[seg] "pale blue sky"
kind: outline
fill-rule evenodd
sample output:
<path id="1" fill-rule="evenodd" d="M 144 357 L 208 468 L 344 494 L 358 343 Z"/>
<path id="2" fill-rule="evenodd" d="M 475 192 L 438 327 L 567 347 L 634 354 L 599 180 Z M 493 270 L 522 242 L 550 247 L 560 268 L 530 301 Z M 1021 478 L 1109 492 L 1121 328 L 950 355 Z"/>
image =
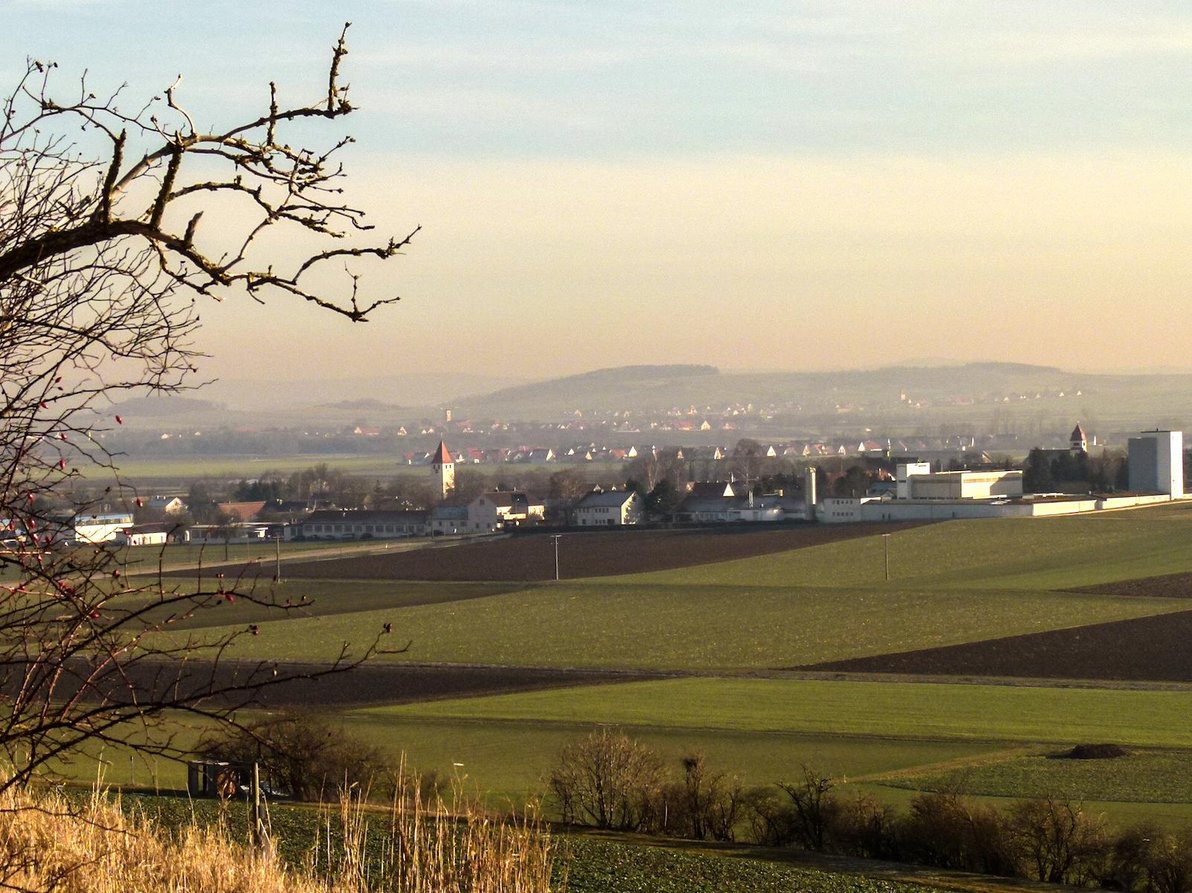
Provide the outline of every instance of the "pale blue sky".
<path id="1" fill-rule="evenodd" d="M 1003 359 L 1078 367 L 1189 366 L 1177 311 L 1186 306 L 1192 264 L 1192 7 L 1178 2 L 804 2 L 770 3 L 325 2 L 151 3 L 134 0 L 0 0 L 0 82 L 11 83 L 28 55 L 56 60 L 67 78 L 87 67 L 95 87 L 129 81 L 128 97 L 141 97 L 184 75 L 181 97 L 200 121 L 225 122 L 258 109 L 270 78 L 289 96 L 317 96 L 328 51 L 344 19 L 353 21 L 345 73 L 360 111 L 342 125 L 360 141 L 349 159 L 358 201 L 387 229 L 425 231 L 380 284 L 405 296 L 402 303 L 362 331 L 301 310 L 284 314 L 286 350 L 335 350 L 346 358 L 342 374 L 507 367 L 511 341 L 529 377 L 635 362 L 710 362 L 724 367 L 817 368 L 878 365 L 915 357 Z M 277 314 L 226 304 L 206 314 L 213 374 L 245 372 L 245 351 L 265 365 L 286 354 L 261 347 L 261 329 L 277 332 Z M 1120 317 L 1138 317 L 1123 340 Z"/>

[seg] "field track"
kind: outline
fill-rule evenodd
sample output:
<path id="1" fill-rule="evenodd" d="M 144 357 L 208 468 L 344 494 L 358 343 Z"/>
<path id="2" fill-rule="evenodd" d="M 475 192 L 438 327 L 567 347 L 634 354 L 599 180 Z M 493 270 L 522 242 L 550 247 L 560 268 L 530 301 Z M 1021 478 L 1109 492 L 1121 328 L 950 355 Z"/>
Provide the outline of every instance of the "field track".
<path id="1" fill-rule="evenodd" d="M 822 663 L 798 668 L 805 670 L 933 676 L 966 676 L 1113 681 L 1192 682 L 1192 611 L 1180 612 L 908 652 Z"/>
<path id="2" fill-rule="evenodd" d="M 718 530 L 639 530 L 563 533 L 559 545 L 561 579 L 576 579 L 657 571 L 747 558 L 901 530 L 920 524 L 886 524 L 798 525 L 769 530 L 735 527 Z M 299 579 L 457 581 L 542 581 L 554 579 L 554 545 L 549 535 L 521 535 L 497 540 L 473 541 L 418 550 L 318 561 L 287 562 L 283 570 L 288 578 Z M 235 568 L 223 568 L 231 576 Z"/>

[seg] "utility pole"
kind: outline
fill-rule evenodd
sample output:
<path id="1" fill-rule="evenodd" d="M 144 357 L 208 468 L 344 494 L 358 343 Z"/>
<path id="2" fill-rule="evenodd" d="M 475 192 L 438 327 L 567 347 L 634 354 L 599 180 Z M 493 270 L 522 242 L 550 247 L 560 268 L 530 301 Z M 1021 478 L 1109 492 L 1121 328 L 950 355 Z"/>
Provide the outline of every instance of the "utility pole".
<path id="1" fill-rule="evenodd" d="M 275 583 L 280 584 L 282 580 L 280 568 L 280 547 L 281 537 L 279 533 L 275 535 L 275 574 L 274 579 Z"/>
<path id="2" fill-rule="evenodd" d="M 559 549 L 559 541 L 562 535 L 556 534 L 551 536 L 554 548 L 554 577 L 555 581 L 560 581 Z"/>
<path id="3" fill-rule="evenodd" d="M 891 534 L 887 533 L 883 533 L 882 536 L 884 547 L 884 577 L 886 582 L 889 582 L 890 576 L 889 553 L 889 542 Z"/>

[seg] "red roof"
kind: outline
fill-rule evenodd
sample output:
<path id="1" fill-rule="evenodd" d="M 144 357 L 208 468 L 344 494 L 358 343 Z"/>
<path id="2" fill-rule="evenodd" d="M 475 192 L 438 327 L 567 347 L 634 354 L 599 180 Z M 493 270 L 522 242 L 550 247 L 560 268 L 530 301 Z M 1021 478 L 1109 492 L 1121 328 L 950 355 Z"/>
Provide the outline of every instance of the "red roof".
<path id="1" fill-rule="evenodd" d="M 442 439 L 432 459 L 432 463 L 437 464 L 452 464 L 453 460 Z"/>

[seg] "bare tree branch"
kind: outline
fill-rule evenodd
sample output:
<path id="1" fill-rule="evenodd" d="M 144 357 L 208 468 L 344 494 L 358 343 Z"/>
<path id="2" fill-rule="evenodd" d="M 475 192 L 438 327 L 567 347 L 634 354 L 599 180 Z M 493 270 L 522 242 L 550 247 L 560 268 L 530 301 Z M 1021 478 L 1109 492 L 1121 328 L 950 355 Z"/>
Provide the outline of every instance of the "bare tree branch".
<path id="1" fill-rule="evenodd" d="M 121 420 L 111 407 L 126 396 L 173 392 L 189 386 L 198 355 L 194 345 L 199 297 L 297 298 L 360 322 L 397 297 L 359 298 L 360 273 L 344 268 L 337 291 L 324 291 L 323 269 L 338 271 L 345 262 L 384 261 L 400 253 L 418 230 L 373 244 L 354 241 L 371 230 L 362 211 L 342 202 L 337 154 L 351 141 L 340 136 L 323 150 L 289 144 L 282 132 L 301 119 L 337 120 L 352 111 L 338 74 L 347 49 L 345 28 L 332 50 L 325 97 L 312 104 L 285 107 L 272 83 L 267 113 L 213 132 L 200 132 L 177 98 L 180 80 L 133 112 L 121 111 L 123 87 L 105 96 L 90 92 L 85 75 L 68 97 L 53 90 L 54 65 L 32 61 L 0 106 L 0 756 L 7 768 L 0 790 L 26 781 L 89 742 L 124 742 L 130 722 L 139 724 L 139 745 L 144 752 L 175 755 L 169 718 L 181 714 L 224 720 L 268 685 L 338 673 L 387 650 L 385 631 L 315 668 L 233 661 L 237 644 L 258 630 L 248 623 L 214 635 L 176 631 L 198 614 L 238 600 L 283 615 L 296 609 L 251 579 L 200 578 L 186 586 L 158 576 L 132 578 L 117 554 L 100 546 L 62 544 L 69 522 L 56 514 L 102 510 L 105 503 L 122 504 L 128 493 L 104 438 Z M 274 230 L 310 237 L 316 247 L 286 263 L 261 237 Z M 202 222 L 234 206 L 252 218 L 241 237 L 205 230 Z M 82 469 L 108 471 L 111 483 L 96 499 L 71 496 Z M 87 156 L 98 140 L 104 150 Z"/>

